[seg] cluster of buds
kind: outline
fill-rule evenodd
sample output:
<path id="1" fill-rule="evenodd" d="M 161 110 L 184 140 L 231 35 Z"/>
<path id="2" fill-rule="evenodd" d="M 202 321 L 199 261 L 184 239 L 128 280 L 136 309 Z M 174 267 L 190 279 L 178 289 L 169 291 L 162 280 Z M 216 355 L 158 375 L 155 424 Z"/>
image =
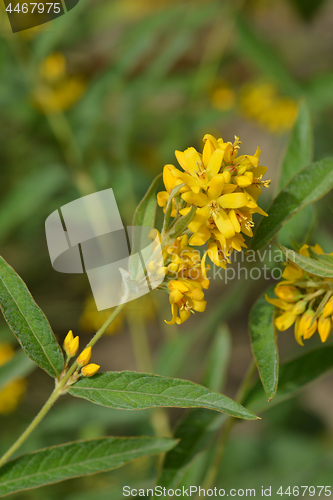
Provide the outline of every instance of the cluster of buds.
<path id="1" fill-rule="evenodd" d="M 87 347 L 82 351 L 77 360 L 78 367 L 81 371 L 81 375 L 85 377 L 90 377 L 96 374 L 100 367 L 99 365 L 93 363 L 89 363 L 91 358 L 91 347 Z M 79 348 L 79 336 L 74 337 L 71 329 L 64 340 L 63 347 L 66 354 L 66 367 L 70 359 L 76 356 Z M 79 375 L 79 371 L 76 371 L 74 375 L 75 375 L 75 380 L 77 380 Z"/>
<path id="2" fill-rule="evenodd" d="M 161 237 L 166 274 L 165 285 L 169 291 L 172 314 L 171 324 L 176 322 L 180 324 L 188 318 L 191 312 L 204 310 L 206 305 L 203 295 L 203 289 L 210 285 L 205 272 L 210 268 L 206 264 L 207 255 L 215 265 L 225 269 L 230 260 L 230 256 L 233 251 L 240 251 L 246 246 L 243 234 L 252 237 L 253 213 L 267 214 L 258 206 L 257 201 L 263 186 L 268 188 L 270 181 L 261 180 L 268 168 L 259 165 L 260 152 L 259 147 L 254 155 L 238 155 L 241 142 L 237 136 L 233 144 L 216 138 L 206 133 L 203 140 L 205 144 L 202 154 L 191 147 L 182 152 L 176 151 L 176 157 L 183 171 L 173 165 L 165 165 L 163 173 L 163 179 L 166 190 L 157 194 L 158 205 L 164 208 L 165 218 Z M 202 258 L 194 258 L 192 246 L 199 247 L 206 244 L 207 249 Z"/>
<path id="3" fill-rule="evenodd" d="M 294 330 L 296 341 L 303 346 L 303 339 L 309 339 L 317 330 L 322 342 L 326 341 L 332 329 L 333 315 L 333 280 L 329 278 L 324 278 L 306 272 L 293 263 L 288 263 L 282 275 L 284 279 L 274 289 L 277 298 L 269 298 L 266 294 L 266 300 L 278 308 L 279 313 L 275 320 L 275 324 L 278 330 L 285 331 L 294 324 Z M 309 249 L 309 245 L 305 245 L 298 251 L 302 256 L 310 257 Z M 318 254 L 323 254 L 323 251 L 319 245 L 310 247 L 312 251 Z"/>

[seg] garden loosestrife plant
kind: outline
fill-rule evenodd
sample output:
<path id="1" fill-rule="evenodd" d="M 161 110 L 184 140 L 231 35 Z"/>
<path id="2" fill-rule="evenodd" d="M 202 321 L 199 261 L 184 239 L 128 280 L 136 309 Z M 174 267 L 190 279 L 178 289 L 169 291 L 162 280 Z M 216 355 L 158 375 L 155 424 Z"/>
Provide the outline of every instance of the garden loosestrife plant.
<path id="1" fill-rule="evenodd" d="M 253 214 L 258 213 L 268 216 L 257 204 L 262 187 L 268 187 L 270 182 L 261 180 L 268 168 L 259 165 L 260 152 L 259 147 L 254 155 L 238 155 L 241 142 L 237 136 L 233 144 L 216 138 L 206 133 L 203 140 L 205 144 L 201 155 L 192 147 L 182 152 L 176 150 L 176 157 L 183 171 L 172 165 L 165 165 L 163 173 L 163 179 L 166 190 L 157 193 L 157 203 L 164 209 L 165 215 L 164 231 L 161 238 L 163 244 L 167 236 L 170 243 L 170 232 L 179 226 L 181 231 L 175 234 L 175 241 L 163 248 L 163 255 L 167 272 L 165 282 L 170 293 L 170 301 L 172 312 L 172 320 L 167 324 L 182 323 L 195 311 L 204 311 L 206 306 L 203 289 L 209 288 L 206 261 L 207 255 L 215 265 L 225 269 L 230 260 L 230 256 L 233 251 L 240 251 L 246 246 L 243 234 L 252 238 Z M 206 245 L 207 249 L 202 258 L 190 247 Z M 172 217 L 170 229 L 165 228 Z M 177 276 L 176 280 L 171 277 L 172 273 Z"/>
<path id="2" fill-rule="evenodd" d="M 277 285 L 274 290 L 277 298 L 271 298 L 266 295 L 266 300 L 277 308 L 279 312 L 275 320 L 275 324 L 278 330 L 282 331 L 286 330 L 294 324 L 294 332 L 296 341 L 303 346 L 303 341 L 310 338 L 317 330 L 322 342 L 326 341 L 332 329 L 333 301 L 333 279 L 326 277 L 322 277 L 301 269 L 295 262 L 287 263 L 282 276 L 285 279 Z M 317 244 L 314 246 L 303 245 L 299 251 L 299 255 L 303 256 L 309 259 L 313 255 L 322 255 L 324 250 Z"/>

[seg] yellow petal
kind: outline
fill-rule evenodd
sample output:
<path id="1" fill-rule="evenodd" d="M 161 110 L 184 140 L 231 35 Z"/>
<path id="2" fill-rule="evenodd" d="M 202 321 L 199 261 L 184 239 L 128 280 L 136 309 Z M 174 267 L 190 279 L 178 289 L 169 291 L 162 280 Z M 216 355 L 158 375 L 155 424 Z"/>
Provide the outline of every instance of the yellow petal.
<path id="1" fill-rule="evenodd" d="M 293 304 L 287 303 L 287 302 L 277 298 L 270 298 L 266 293 L 265 297 L 266 301 L 280 309 L 285 310 L 285 311 L 293 309 Z"/>
<path id="2" fill-rule="evenodd" d="M 186 167 L 185 170 L 192 175 L 195 175 L 196 172 L 200 171 L 200 167 L 202 164 L 202 160 L 198 152 L 192 146 L 184 151 L 184 158 L 186 163 Z"/>
<path id="3" fill-rule="evenodd" d="M 169 198 L 169 193 L 166 191 L 162 191 L 158 193 L 157 194 L 157 202 L 160 207 L 164 207 L 166 205 Z"/>
<path id="4" fill-rule="evenodd" d="M 236 190 L 238 186 L 235 184 L 225 184 L 224 188 L 223 189 L 222 194 L 227 194 L 232 193 Z"/>
<path id="5" fill-rule="evenodd" d="M 182 194 L 182 196 L 185 202 L 191 205 L 193 204 L 197 206 L 202 207 L 208 205 L 209 201 L 210 201 L 208 197 L 204 193 L 200 193 L 196 194 L 191 191 Z"/>
<path id="6" fill-rule="evenodd" d="M 212 179 L 218 174 L 220 169 L 222 165 L 224 155 L 224 151 L 223 151 L 219 149 L 215 150 L 211 157 L 207 167 L 207 172 L 208 180 Z"/>
<path id="7" fill-rule="evenodd" d="M 169 296 L 169 301 L 171 305 L 172 305 L 180 301 L 183 297 L 183 295 L 179 290 L 175 289 L 173 290 L 172 290 Z"/>
<path id="8" fill-rule="evenodd" d="M 204 300 L 193 300 L 193 307 L 195 311 L 199 312 L 203 312 L 205 311 L 207 302 Z"/>
<path id="9" fill-rule="evenodd" d="M 210 199 L 216 199 L 220 196 L 221 196 L 223 188 L 225 183 L 223 174 L 217 174 L 219 175 L 215 175 L 213 179 L 211 180 L 207 194 Z"/>
<path id="10" fill-rule="evenodd" d="M 240 224 L 236 215 L 235 210 L 230 210 L 228 214 L 235 231 L 238 233 L 240 232 L 241 228 Z"/>
<path id="11" fill-rule="evenodd" d="M 216 225 L 219 230 L 225 238 L 230 238 L 234 236 L 235 235 L 235 231 L 233 226 L 226 212 L 222 209 L 220 209 L 219 213 L 213 213 L 213 217 Z"/>
<path id="12" fill-rule="evenodd" d="M 300 319 L 299 315 L 296 319 L 294 329 L 294 333 L 296 341 L 302 346 L 304 346 L 302 339 L 303 334 L 301 329 L 300 326 Z"/>
<path id="13" fill-rule="evenodd" d="M 188 226 L 189 230 L 194 233 L 196 233 L 206 222 L 209 219 L 210 215 L 210 211 L 209 207 L 206 206 L 198 209 L 192 221 L 191 222 Z"/>
<path id="14" fill-rule="evenodd" d="M 275 320 L 275 324 L 279 331 L 284 331 L 288 329 L 294 322 L 296 318 L 296 315 L 289 311 L 287 311 L 281 315 Z"/>
<path id="15" fill-rule="evenodd" d="M 322 342 L 326 341 L 331 331 L 332 325 L 331 319 L 328 317 L 325 318 L 321 315 L 318 321 L 318 331 Z"/>
<path id="16" fill-rule="evenodd" d="M 235 181 L 238 186 L 241 187 L 241 188 L 250 186 L 252 183 L 252 182 L 249 178 L 244 175 L 240 175 L 242 176 L 235 177 Z"/>
<path id="17" fill-rule="evenodd" d="M 248 196 L 244 193 L 230 193 L 232 194 L 227 194 L 223 195 L 217 200 L 221 207 L 224 208 L 231 209 L 240 208 L 245 206 L 248 205 L 249 199 L 248 201 Z"/>
<path id="18" fill-rule="evenodd" d="M 203 162 L 206 169 L 212 156 L 215 150 L 213 145 L 211 141 L 208 139 L 207 139 L 204 146 L 203 151 L 203 155 L 202 153 L 203 158 Z"/>
<path id="19" fill-rule="evenodd" d="M 211 233 L 206 226 L 202 226 L 198 231 L 193 234 L 189 240 L 189 244 L 193 246 L 200 246 L 205 244 L 211 236 Z"/>
<path id="20" fill-rule="evenodd" d="M 185 284 L 182 282 L 178 280 L 174 280 L 170 281 L 168 286 L 170 290 L 177 290 L 183 293 L 187 292 L 189 289 L 189 287 Z"/>
<path id="21" fill-rule="evenodd" d="M 171 307 L 172 315 L 172 319 L 168 322 L 167 320 L 163 320 L 169 325 L 172 325 L 176 323 L 177 317 L 177 311 L 178 309 L 176 304 L 173 304 Z"/>
<path id="22" fill-rule="evenodd" d="M 180 317 L 176 319 L 177 324 L 181 324 L 185 322 L 191 315 L 190 311 L 185 311 L 187 310 L 183 309 L 179 311 L 179 313 Z"/>
<path id="23" fill-rule="evenodd" d="M 209 140 L 212 144 L 215 150 L 219 148 L 219 145 L 215 137 L 214 137 L 210 134 L 206 134 L 203 139 L 203 142 L 205 142 Z"/>
<path id="24" fill-rule="evenodd" d="M 288 265 L 284 270 L 282 276 L 284 279 L 289 280 L 296 281 L 302 278 L 304 273 L 302 269 L 294 267 L 295 266 Z"/>

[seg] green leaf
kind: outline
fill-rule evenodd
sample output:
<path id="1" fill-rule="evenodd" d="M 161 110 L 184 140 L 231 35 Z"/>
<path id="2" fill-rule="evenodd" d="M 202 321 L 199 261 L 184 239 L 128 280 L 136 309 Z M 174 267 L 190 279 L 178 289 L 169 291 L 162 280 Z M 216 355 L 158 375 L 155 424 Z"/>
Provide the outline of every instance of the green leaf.
<path id="1" fill-rule="evenodd" d="M 0 497 L 16 492 L 34 488 L 76 477 L 84 476 L 111 470 L 120 467 L 137 458 L 168 451 L 178 442 L 174 439 L 145 437 L 125 438 L 108 437 L 86 441 L 78 441 L 48 448 L 24 455 L 5 464 L 0 470 Z"/>
<path id="2" fill-rule="evenodd" d="M 202 384 L 212 390 L 217 391 L 221 390 L 226 377 L 231 348 L 231 341 L 230 332 L 226 324 L 218 327 L 217 332 L 213 340 L 206 362 L 206 369 Z"/>
<path id="3" fill-rule="evenodd" d="M 173 199 L 177 194 L 184 185 L 185 187 L 185 183 L 182 183 L 174 188 L 171 192 L 166 206 L 164 219 L 163 228 L 163 232 L 168 229 L 172 211 L 173 205 L 172 200 L 173 202 Z"/>
<path id="4" fill-rule="evenodd" d="M 285 253 L 287 261 L 292 261 L 299 267 L 308 273 L 323 277 L 332 278 L 333 276 L 333 256 L 324 254 L 320 255 L 313 252 L 313 257 L 311 258 L 302 255 L 281 245 L 278 244 L 279 248 Z"/>
<path id="5" fill-rule="evenodd" d="M 302 169 L 309 165 L 312 161 L 313 157 L 313 130 L 310 111 L 306 102 L 304 100 L 300 102 L 298 114 L 296 122 L 291 133 L 290 139 L 282 165 L 279 184 L 279 190 L 283 189 L 291 178 Z"/>
<path id="6" fill-rule="evenodd" d="M 254 410 L 268 409 L 290 397 L 297 391 L 307 384 L 313 381 L 333 369 L 333 346 L 325 346 L 311 351 L 304 354 L 280 365 L 279 378 L 279 386 L 275 397 L 272 402 L 267 403 L 267 399 L 265 394 L 262 389 L 260 381 L 257 381 L 249 391 L 244 400 L 244 404 L 251 407 Z"/>
<path id="7" fill-rule="evenodd" d="M 186 215 L 182 216 L 172 224 L 166 234 L 166 237 L 170 238 L 171 241 L 183 234 L 187 227 L 194 217 L 196 213 L 197 207 L 194 205 L 192 205 L 191 209 Z"/>
<path id="8" fill-rule="evenodd" d="M 279 360 L 278 356 L 277 337 L 276 330 L 273 322 L 274 310 L 274 306 L 268 303 L 265 298 L 264 293 L 256 302 L 250 312 L 249 325 L 249 331 L 253 353 L 258 369 L 262 384 L 269 400 L 273 399 L 276 393 L 278 382 Z M 275 287 L 272 287 L 265 292 L 270 296 L 275 296 L 273 291 Z"/>
<path id="9" fill-rule="evenodd" d="M 249 64 L 253 63 L 263 74 L 278 83 L 287 91 L 296 96 L 302 95 L 302 90 L 287 69 L 273 48 L 269 46 L 266 39 L 259 37 L 257 31 L 245 18 L 239 16 L 237 19 L 237 32 L 238 38 L 237 49 L 245 58 L 246 63 Z"/>
<path id="10" fill-rule="evenodd" d="M 138 254 L 147 244 L 147 228 L 154 228 L 155 224 L 156 211 L 157 205 L 156 190 L 161 178 L 162 174 L 159 174 L 152 183 L 144 197 L 136 208 L 133 219 L 132 251 L 132 255 L 130 259 L 130 270 L 132 276 L 134 279 L 141 267 L 141 262 Z"/>
<path id="11" fill-rule="evenodd" d="M 68 176 L 64 168 L 57 165 L 48 165 L 46 168 L 30 173 L 17 184 L 2 202 L 0 212 L 0 240 L 2 241 L 12 229 L 26 220 L 39 210 L 49 199 L 67 180 Z"/>
<path id="12" fill-rule="evenodd" d="M 62 371 L 64 366 L 64 362 L 62 352 L 57 342 L 47 319 L 44 314 L 35 302 L 25 284 L 11 266 L 0 256 L 0 306 L 6 321 L 18 340 L 22 348 L 32 360 L 52 377 L 58 377 Z"/>
<path id="13" fill-rule="evenodd" d="M 313 129 L 310 110 L 305 100 L 300 102 L 298 116 L 294 126 L 282 165 L 280 176 L 279 190 L 283 189 L 290 179 L 303 168 L 307 167 L 313 161 Z M 290 246 L 290 234 L 297 240 L 304 243 L 309 233 L 309 225 L 312 229 L 315 219 L 314 205 L 309 205 L 302 210 L 289 220 L 280 230 L 278 236 L 278 241 L 285 246 Z"/>
<path id="14" fill-rule="evenodd" d="M 263 217 L 258 225 L 250 246 L 251 250 L 258 250 L 262 248 L 271 241 L 271 240 L 286 222 L 288 220 L 300 210 L 307 205 L 316 201 L 329 191 L 333 186 L 333 158 L 328 158 L 312 164 L 302 170 L 292 178 L 284 189 L 279 193 L 270 206 L 267 211 L 269 217 Z"/>
<path id="15" fill-rule="evenodd" d="M 24 377 L 30 374 L 36 366 L 26 354 L 20 349 L 14 356 L 13 358 L 9 360 L 6 364 L 0 366 L 0 389 L 9 382 L 18 378 Z"/>
<path id="16" fill-rule="evenodd" d="M 180 423 L 175 432 L 175 438 L 180 440 L 176 447 L 166 454 L 162 469 L 158 480 L 157 485 L 167 488 L 175 488 L 185 473 L 187 469 L 193 460 L 209 443 L 212 439 L 214 434 L 226 418 L 225 415 L 218 414 L 209 410 L 197 409 L 188 413 Z"/>
<path id="17" fill-rule="evenodd" d="M 157 375 L 126 371 L 122 372 L 109 372 L 98 374 L 90 378 L 80 380 L 69 388 L 69 394 L 87 399 L 97 404 L 119 409 L 135 410 L 154 407 L 206 408 L 222 412 L 234 417 L 252 420 L 257 419 L 256 416 L 229 398 L 190 381 L 164 377 Z"/>

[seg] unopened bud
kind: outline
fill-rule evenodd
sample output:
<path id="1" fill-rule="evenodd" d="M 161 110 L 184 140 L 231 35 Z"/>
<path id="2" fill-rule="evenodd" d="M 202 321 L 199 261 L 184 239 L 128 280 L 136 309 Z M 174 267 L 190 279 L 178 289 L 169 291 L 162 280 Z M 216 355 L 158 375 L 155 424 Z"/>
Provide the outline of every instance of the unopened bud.
<path id="1" fill-rule="evenodd" d="M 82 373 L 84 377 L 90 377 L 96 374 L 100 367 L 99 365 L 95 364 L 92 363 L 87 365 L 82 368 L 81 373 Z"/>
<path id="2" fill-rule="evenodd" d="M 67 353 L 67 350 L 68 346 L 73 339 L 73 334 L 71 329 L 66 336 L 63 343 L 63 347 L 66 353 Z"/>
<path id="3" fill-rule="evenodd" d="M 318 331 L 322 342 L 326 341 L 330 333 L 332 326 L 331 318 L 329 317 L 324 317 L 323 315 L 319 317 L 318 324 Z"/>
<path id="4" fill-rule="evenodd" d="M 79 366 L 84 366 L 88 364 L 90 360 L 91 356 L 91 347 L 87 347 L 89 348 L 84 349 L 80 355 L 77 360 Z"/>
<path id="5" fill-rule="evenodd" d="M 299 290 L 295 287 L 290 286 L 286 285 L 282 285 L 280 286 L 276 286 L 275 289 L 275 294 L 280 298 L 283 300 L 290 301 L 296 301 L 300 299 L 301 298 L 301 294 Z"/>
<path id="6" fill-rule="evenodd" d="M 79 346 L 79 338 L 77 335 L 69 344 L 65 350 L 66 354 L 70 357 L 74 357 L 77 353 Z"/>
<path id="7" fill-rule="evenodd" d="M 331 316 L 333 313 L 333 298 L 331 298 L 326 304 L 323 310 L 323 317 L 326 318 L 329 316 Z"/>

